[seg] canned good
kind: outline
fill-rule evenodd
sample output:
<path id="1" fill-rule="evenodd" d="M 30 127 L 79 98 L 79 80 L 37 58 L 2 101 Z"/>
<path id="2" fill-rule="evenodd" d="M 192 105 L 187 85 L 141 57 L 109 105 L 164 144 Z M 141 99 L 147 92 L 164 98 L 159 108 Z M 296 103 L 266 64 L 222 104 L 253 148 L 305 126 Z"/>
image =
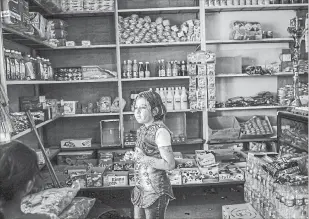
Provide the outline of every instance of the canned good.
<path id="1" fill-rule="evenodd" d="M 267 31 L 267 38 L 273 38 L 273 32 L 271 31 Z"/>

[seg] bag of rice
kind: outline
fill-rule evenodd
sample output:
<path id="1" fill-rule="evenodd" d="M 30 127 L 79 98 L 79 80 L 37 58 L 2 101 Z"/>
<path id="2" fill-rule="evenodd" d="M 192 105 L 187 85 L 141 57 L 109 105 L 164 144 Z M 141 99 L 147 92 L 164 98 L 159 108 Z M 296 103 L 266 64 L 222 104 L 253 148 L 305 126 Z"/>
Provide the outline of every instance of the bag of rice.
<path id="1" fill-rule="evenodd" d="M 59 218 L 62 219 L 85 219 L 93 206 L 95 203 L 96 199 L 92 198 L 80 197 L 75 197 L 70 205 L 60 214 Z"/>
<path id="2" fill-rule="evenodd" d="M 80 189 L 80 186 L 78 182 L 74 182 L 72 186 L 73 187 L 59 188 L 48 189 L 38 193 L 32 194 L 27 196 L 22 200 L 21 209 L 24 213 L 35 214 L 43 214 L 48 215 L 52 218 L 59 215 L 66 207 L 70 205 L 72 201 Z"/>

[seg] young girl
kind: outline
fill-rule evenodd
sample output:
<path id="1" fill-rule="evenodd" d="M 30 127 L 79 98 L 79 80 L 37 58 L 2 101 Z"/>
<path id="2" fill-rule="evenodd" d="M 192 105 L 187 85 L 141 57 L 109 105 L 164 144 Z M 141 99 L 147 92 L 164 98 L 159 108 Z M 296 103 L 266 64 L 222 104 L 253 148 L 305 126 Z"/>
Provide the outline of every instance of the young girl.
<path id="1" fill-rule="evenodd" d="M 169 180 L 166 174 L 166 170 L 171 170 L 175 168 L 175 162 L 171 144 L 171 133 L 163 122 L 164 117 L 166 113 L 166 109 L 159 94 L 151 90 L 143 92 L 141 92 L 137 97 L 134 104 L 134 114 L 138 123 L 142 124 L 137 133 L 137 137 L 134 160 L 135 162 L 135 173 L 136 185 L 132 192 L 131 199 L 134 206 L 134 219 L 164 219 L 166 209 L 170 200 L 174 199 L 172 188 Z"/>
<path id="2" fill-rule="evenodd" d="M 23 197 L 30 193 L 32 189 L 34 184 L 35 178 L 39 172 L 38 160 L 37 157 L 36 152 L 29 148 L 23 144 L 18 142 L 12 142 L 7 144 L 0 147 L 0 219 L 46 219 L 50 217 L 42 215 L 24 214 L 21 210 L 21 202 Z"/>

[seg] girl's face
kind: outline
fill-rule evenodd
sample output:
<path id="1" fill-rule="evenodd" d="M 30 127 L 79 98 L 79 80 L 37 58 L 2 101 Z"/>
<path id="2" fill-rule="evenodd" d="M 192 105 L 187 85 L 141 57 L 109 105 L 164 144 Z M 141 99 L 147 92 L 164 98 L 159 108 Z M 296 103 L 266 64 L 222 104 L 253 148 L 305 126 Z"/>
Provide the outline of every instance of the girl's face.
<path id="1" fill-rule="evenodd" d="M 134 115 L 138 123 L 143 124 L 151 124 L 154 120 L 149 102 L 144 98 L 138 98 L 136 101 L 134 111 Z"/>

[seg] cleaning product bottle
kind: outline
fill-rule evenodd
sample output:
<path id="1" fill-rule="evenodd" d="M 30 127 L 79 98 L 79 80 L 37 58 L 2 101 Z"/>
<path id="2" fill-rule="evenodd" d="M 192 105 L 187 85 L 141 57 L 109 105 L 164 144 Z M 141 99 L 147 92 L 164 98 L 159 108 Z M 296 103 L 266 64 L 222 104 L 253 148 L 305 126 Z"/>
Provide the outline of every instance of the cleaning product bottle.
<path id="1" fill-rule="evenodd" d="M 21 75 L 20 79 L 22 80 L 26 80 L 26 72 L 25 65 L 25 61 L 22 55 L 21 54 L 21 52 L 19 52 L 20 58 L 21 56 L 20 62 L 20 77 Z"/>
<path id="2" fill-rule="evenodd" d="M 166 71 L 165 62 L 163 58 L 161 61 L 161 77 L 166 77 Z"/>
<path id="3" fill-rule="evenodd" d="M 166 106 L 166 98 L 163 88 L 160 88 L 159 90 L 159 94 L 161 98 L 164 105 Z"/>
<path id="4" fill-rule="evenodd" d="M 137 60 L 134 60 L 133 63 L 133 68 L 132 66 L 133 74 L 133 78 L 138 78 L 138 67 Z"/>
<path id="5" fill-rule="evenodd" d="M 187 110 L 188 108 L 188 99 L 186 91 L 186 88 L 184 87 L 182 87 L 181 98 L 181 110 Z"/>
<path id="6" fill-rule="evenodd" d="M 145 74 L 143 62 L 139 62 L 138 73 L 138 77 L 140 78 L 144 78 L 145 76 Z"/>
<path id="7" fill-rule="evenodd" d="M 15 52 L 14 50 L 10 50 L 10 55 L 11 53 L 10 57 L 10 61 L 11 73 L 11 80 L 16 80 L 16 67 L 15 56 Z"/>
<path id="8" fill-rule="evenodd" d="M 166 104 L 167 111 L 173 111 L 173 101 L 174 103 L 173 99 L 172 88 L 170 87 L 168 87 L 168 90 L 166 98 L 167 103 Z"/>
<path id="9" fill-rule="evenodd" d="M 127 78 L 127 73 L 126 75 L 127 71 L 127 64 L 125 60 L 124 61 L 122 68 L 122 78 Z"/>
<path id="10" fill-rule="evenodd" d="M 179 93 L 178 87 L 175 87 L 174 102 L 174 110 L 180 110 L 181 108 L 181 97 Z"/>
<path id="11" fill-rule="evenodd" d="M 161 64 L 161 60 L 158 60 L 157 67 L 156 68 L 157 76 L 160 77 L 161 77 L 161 71 L 162 67 Z"/>
<path id="12" fill-rule="evenodd" d="M 146 62 L 145 65 L 145 77 L 150 77 L 150 71 L 149 66 L 149 62 Z"/>
<path id="13" fill-rule="evenodd" d="M 172 75 L 172 67 L 171 62 L 168 62 L 166 68 L 166 75 L 167 77 L 171 77 Z"/>
<path id="14" fill-rule="evenodd" d="M 178 76 L 178 71 L 177 62 L 176 59 L 173 63 L 172 70 L 172 75 L 175 76 L 173 77 Z"/>
<path id="15" fill-rule="evenodd" d="M 133 61 L 129 60 L 127 62 L 127 76 L 126 74 L 127 78 L 132 78 L 132 62 Z"/>

